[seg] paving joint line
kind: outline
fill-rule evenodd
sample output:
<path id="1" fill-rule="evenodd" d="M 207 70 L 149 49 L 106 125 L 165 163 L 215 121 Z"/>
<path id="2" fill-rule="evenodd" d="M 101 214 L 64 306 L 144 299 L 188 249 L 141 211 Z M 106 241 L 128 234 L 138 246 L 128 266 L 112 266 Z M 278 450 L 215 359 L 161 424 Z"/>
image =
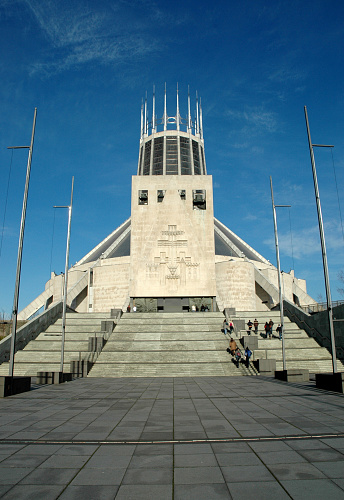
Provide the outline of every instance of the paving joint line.
<path id="1" fill-rule="evenodd" d="M 113 440 L 55 440 L 33 439 L 4 439 L 0 440 L 0 445 L 18 444 L 35 445 L 47 444 L 74 445 L 122 445 L 173 444 L 195 444 L 218 443 L 254 442 L 284 441 L 287 440 L 306 440 L 319 439 L 344 438 L 344 433 L 329 433 L 325 434 L 295 435 L 256 437 L 213 438 L 195 439 L 151 440 L 146 440 L 142 441 L 134 440 L 123 440 L 119 441 Z"/>

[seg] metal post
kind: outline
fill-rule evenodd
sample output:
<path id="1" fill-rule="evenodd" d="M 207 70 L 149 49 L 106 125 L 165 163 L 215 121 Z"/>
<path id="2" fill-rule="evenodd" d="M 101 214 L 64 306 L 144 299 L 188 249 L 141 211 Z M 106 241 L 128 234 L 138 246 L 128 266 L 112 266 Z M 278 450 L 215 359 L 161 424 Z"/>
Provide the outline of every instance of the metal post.
<path id="1" fill-rule="evenodd" d="M 286 370 L 285 347 L 284 332 L 284 319 L 283 300 L 281 283 L 280 262 L 279 248 L 278 239 L 277 226 L 276 209 L 275 211 L 276 206 L 287 207 L 287 205 L 275 205 L 274 202 L 273 192 L 272 179 L 270 175 L 270 180 L 271 194 L 273 214 L 274 226 L 275 239 L 276 253 L 277 266 L 278 278 L 279 298 L 280 306 L 280 322 L 282 330 L 281 335 L 282 333 L 282 348 L 283 366 L 283 370 Z"/>
<path id="2" fill-rule="evenodd" d="M 28 148 L 29 150 L 27 166 L 26 179 L 24 192 L 19 240 L 18 247 L 17 265 L 14 297 L 12 315 L 12 331 L 10 352 L 9 371 L 9 376 L 13 378 L 14 368 L 15 345 L 16 337 L 19 294 L 21 271 L 23 244 L 25 224 L 27 203 L 29 186 L 31 167 L 32 156 L 33 150 L 35 129 L 37 112 L 37 108 L 35 108 L 34 113 L 31 141 L 30 145 Z M 23 147 L 27 149 L 27 146 Z"/>
<path id="3" fill-rule="evenodd" d="M 71 202 L 69 206 L 56 206 L 53 208 L 68 208 L 68 226 L 67 235 L 66 256 L 65 263 L 64 286 L 63 304 L 62 323 L 62 327 L 61 350 L 60 372 L 63 373 L 64 355 L 65 334 L 66 326 L 66 310 L 67 300 L 68 278 L 68 267 L 69 259 L 70 237 L 71 227 L 72 209 L 73 197 L 74 175 L 72 178 L 71 198 Z"/>
<path id="4" fill-rule="evenodd" d="M 329 325 L 331 345 L 332 357 L 333 373 L 337 373 L 337 368 L 336 351 L 334 329 L 332 310 L 332 306 L 330 284 L 328 272 L 328 268 L 326 248 L 324 231 L 320 198 L 314 155 L 313 146 L 327 147 L 323 145 L 312 145 L 306 105 L 304 109 L 309 146 L 312 169 L 315 195 L 317 210 L 319 229 L 321 244 L 322 255 L 325 284 L 327 302 L 327 306 Z M 330 148 L 334 146 L 326 146 Z"/>

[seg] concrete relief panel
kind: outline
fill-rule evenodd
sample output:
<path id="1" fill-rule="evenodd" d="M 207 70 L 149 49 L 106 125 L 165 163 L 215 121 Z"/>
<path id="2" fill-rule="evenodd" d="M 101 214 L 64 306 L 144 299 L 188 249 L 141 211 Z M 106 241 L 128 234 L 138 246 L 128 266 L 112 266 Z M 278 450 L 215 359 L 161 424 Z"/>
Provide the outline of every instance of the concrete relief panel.
<path id="1" fill-rule="evenodd" d="M 187 250 L 188 244 L 188 240 L 183 238 L 185 231 L 179 229 L 177 225 L 169 224 L 165 230 L 161 231 L 161 239 L 157 239 L 158 255 L 154 256 L 154 262 L 146 263 L 146 280 L 159 281 L 159 284 L 177 291 L 180 285 L 185 285 L 189 280 L 199 281 L 200 277 L 199 269 L 200 267 L 200 262 L 194 262 L 190 254 L 189 256 Z"/>
<path id="2" fill-rule="evenodd" d="M 244 261 L 228 261 L 224 262 L 220 262 L 216 264 L 216 271 L 217 293 L 218 300 L 222 308 L 229 308 L 234 307 L 238 310 L 246 311 L 255 310 L 256 306 L 255 281 L 254 274 L 254 267 L 250 262 Z"/>

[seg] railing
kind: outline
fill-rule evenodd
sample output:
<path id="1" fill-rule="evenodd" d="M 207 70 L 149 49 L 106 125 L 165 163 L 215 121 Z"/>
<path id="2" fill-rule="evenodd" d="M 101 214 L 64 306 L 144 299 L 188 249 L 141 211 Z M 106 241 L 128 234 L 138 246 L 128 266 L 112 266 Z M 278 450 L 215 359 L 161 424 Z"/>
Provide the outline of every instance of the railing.
<path id="1" fill-rule="evenodd" d="M 320 303 L 316 303 L 308 305 L 303 305 L 299 306 L 303 311 L 309 314 L 313 314 L 327 310 L 327 302 L 324 302 Z M 344 300 L 339 300 L 337 301 L 332 301 L 332 306 L 333 308 L 341 305 L 344 304 Z"/>
<path id="2" fill-rule="evenodd" d="M 313 326 L 309 325 L 306 321 L 290 310 L 289 305 L 285 300 L 284 303 L 284 311 L 286 316 L 300 328 L 304 330 L 309 336 L 313 338 L 323 347 L 327 348 L 331 354 L 331 342 L 329 337 L 322 334 L 318 329 Z M 343 347 L 336 345 L 336 355 L 340 360 L 344 359 L 344 351 Z M 332 304 L 337 306 L 343 304 L 344 301 L 337 301 L 332 303 Z M 321 312 L 327 309 L 327 302 L 325 309 L 316 312 Z M 296 308 L 296 305 L 290 304 L 292 306 Z"/>

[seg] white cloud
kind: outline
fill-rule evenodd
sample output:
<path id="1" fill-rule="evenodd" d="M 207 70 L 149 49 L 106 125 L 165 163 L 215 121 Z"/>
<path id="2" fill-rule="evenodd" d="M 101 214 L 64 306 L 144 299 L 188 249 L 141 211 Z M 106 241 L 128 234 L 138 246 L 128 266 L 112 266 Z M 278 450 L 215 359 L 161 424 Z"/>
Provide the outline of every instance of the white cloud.
<path id="1" fill-rule="evenodd" d="M 145 25 L 130 15 L 127 8 L 133 8 L 134 4 L 124 9 L 120 2 L 113 5 L 111 9 L 104 10 L 101 6 L 98 10 L 90 10 L 84 2 L 70 4 L 66 2 L 56 2 L 52 0 L 23 0 L 27 5 L 52 48 L 43 55 L 44 60 L 38 61 L 31 69 L 31 73 L 41 72 L 48 76 L 84 63 L 95 61 L 105 64 L 115 64 L 122 61 L 127 61 L 154 52 L 161 50 L 162 46 L 158 44 L 152 35 L 147 33 Z"/>
<path id="2" fill-rule="evenodd" d="M 279 233 L 278 236 L 280 249 L 281 253 L 290 257 L 292 256 L 297 259 L 310 258 L 321 251 L 319 231 L 319 226 L 312 226 L 311 228 L 292 231 L 292 235 L 289 233 Z M 328 251 L 340 252 L 343 253 L 344 245 L 340 224 L 336 221 L 325 223 L 324 231 L 325 233 L 326 247 Z M 275 249 L 275 242 L 273 238 L 264 240 L 264 244 L 268 245 L 271 249 Z"/>
<path id="3" fill-rule="evenodd" d="M 231 110 L 227 110 L 226 115 L 233 119 L 238 121 L 243 122 L 243 127 L 247 127 L 250 131 L 259 132 L 274 132 L 277 128 L 277 122 L 276 115 L 274 112 L 266 110 L 263 106 L 254 106 L 250 107 L 246 107 L 244 111 Z"/>

